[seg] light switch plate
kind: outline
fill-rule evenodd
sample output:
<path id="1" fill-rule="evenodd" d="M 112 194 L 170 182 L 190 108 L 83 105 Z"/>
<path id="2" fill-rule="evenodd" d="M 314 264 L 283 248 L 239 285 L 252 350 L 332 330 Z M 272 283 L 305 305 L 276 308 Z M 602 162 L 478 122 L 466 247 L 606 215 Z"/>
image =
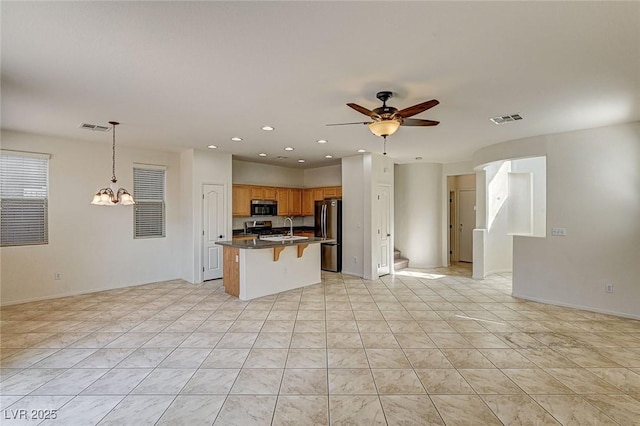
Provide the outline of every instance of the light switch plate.
<path id="1" fill-rule="evenodd" d="M 552 228 L 552 236 L 566 236 L 566 228 Z"/>

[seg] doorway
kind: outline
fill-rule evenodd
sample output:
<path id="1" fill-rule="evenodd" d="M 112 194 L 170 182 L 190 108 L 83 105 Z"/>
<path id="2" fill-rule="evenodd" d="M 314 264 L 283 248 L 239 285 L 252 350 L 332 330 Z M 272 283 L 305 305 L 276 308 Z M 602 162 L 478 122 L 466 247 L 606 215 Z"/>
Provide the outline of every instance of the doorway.
<path id="1" fill-rule="evenodd" d="M 205 184 L 203 187 L 203 281 L 222 278 L 223 272 L 223 266 L 222 247 L 214 243 L 225 239 L 226 227 L 224 186 L 219 184 Z"/>
<path id="2" fill-rule="evenodd" d="M 476 226 L 476 174 L 451 175 L 447 177 L 448 208 L 447 235 L 449 265 L 459 262 L 473 263 L 473 232 Z"/>
<path id="3" fill-rule="evenodd" d="M 390 185 L 379 185 L 377 199 L 378 224 L 377 228 L 378 240 L 378 265 L 377 272 L 378 276 L 386 275 L 391 272 L 390 263 L 391 257 L 391 233 L 390 218 L 391 214 L 390 193 Z"/>

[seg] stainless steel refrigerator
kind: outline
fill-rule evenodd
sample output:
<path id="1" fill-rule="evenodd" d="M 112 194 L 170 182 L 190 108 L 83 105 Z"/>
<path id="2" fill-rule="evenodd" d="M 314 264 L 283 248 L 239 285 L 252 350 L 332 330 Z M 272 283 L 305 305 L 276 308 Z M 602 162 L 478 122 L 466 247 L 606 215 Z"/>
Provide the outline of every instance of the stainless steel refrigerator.
<path id="1" fill-rule="evenodd" d="M 315 224 L 315 237 L 330 238 L 335 240 L 335 242 L 321 244 L 321 269 L 336 272 L 340 272 L 342 263 L 342 252 L 341 248 L 342 238 L 342 200 L 336 199 L 329 199 L 315 202 L 315 212 L 314 216 Z"/>

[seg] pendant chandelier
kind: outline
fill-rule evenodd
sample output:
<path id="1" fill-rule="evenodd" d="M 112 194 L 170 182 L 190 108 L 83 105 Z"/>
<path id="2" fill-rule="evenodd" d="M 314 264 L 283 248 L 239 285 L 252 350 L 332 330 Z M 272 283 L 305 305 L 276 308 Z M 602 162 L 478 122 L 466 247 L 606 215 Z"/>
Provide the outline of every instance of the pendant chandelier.
<path id="1" fill-rule="evenodd" d="M 95 205 L 112 206 L 119 204 L 124 205 L 131 205 L 135 203 L 131 195 L 126 189 L 117 187 L 117 180 L 115 174 L 115 148 L 116 144 L 115 139 L 115 127 L 120 124 L 114 121 L 110 121 L 113 130 L 112 159 L 112 176 L 110 186 L 101 189 L 95 194 L 91 203 Z"/>

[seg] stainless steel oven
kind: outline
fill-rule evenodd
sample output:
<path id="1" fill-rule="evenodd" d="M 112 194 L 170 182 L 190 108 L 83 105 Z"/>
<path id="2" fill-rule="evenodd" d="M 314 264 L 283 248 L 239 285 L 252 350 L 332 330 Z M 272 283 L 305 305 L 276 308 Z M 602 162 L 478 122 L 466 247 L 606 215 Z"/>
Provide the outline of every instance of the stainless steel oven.
<path id="1" fill-rule="evenodd" d="M 277 201 L 269 200 L 251 200 L 251 216 L 277 216 Z"/>

